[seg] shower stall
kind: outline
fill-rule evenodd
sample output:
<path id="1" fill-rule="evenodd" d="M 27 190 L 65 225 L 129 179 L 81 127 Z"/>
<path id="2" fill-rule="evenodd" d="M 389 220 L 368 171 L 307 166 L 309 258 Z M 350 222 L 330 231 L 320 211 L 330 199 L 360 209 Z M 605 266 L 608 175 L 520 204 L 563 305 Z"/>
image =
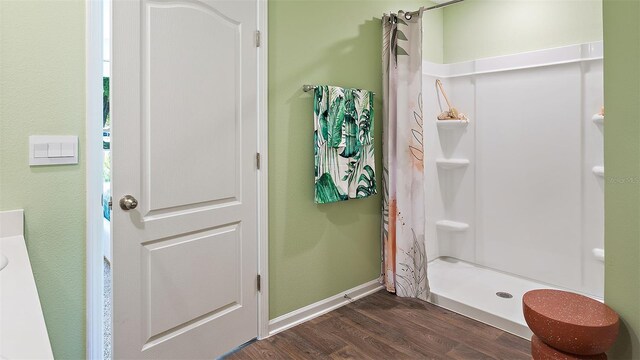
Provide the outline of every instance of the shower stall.
<path id="1" fill-rule="evenodd" d="M 526 338 L 531 335 L 522 315 L 521 298 L 526 291 L 537 288 L 565 289 L 599 299 L 603 297 L 604 277 L 604 180 L 603 147 L 604 116 L 601 110 L 603 103 L 603 47 L 601 41 L 451 64 L 423 63 L 426 243 L 431 302 Z M 469 120 L 437 120 L 438 114 L 447 108 L 436 86 L 436 79 L 440 79 L 453 103 Z"/>

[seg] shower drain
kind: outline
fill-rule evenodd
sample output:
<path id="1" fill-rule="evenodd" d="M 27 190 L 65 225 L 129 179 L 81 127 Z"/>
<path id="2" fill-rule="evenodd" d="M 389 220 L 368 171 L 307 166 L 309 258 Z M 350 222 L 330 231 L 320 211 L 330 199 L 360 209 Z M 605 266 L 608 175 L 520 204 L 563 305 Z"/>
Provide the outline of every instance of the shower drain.
<path id="1" fill-rule="evenodd" d="M 498 292 L 495 294 L 499 297 L 509 299 L 509 298 L 513 298 L 513 295 L 507 292 Z"/>

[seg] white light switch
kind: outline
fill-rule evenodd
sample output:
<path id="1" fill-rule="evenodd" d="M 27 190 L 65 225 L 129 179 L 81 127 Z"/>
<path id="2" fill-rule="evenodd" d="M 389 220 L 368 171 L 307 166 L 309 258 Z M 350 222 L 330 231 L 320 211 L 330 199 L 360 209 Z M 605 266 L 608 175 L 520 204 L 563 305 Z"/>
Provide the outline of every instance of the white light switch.
<path id="1" fill-rule="evenodd" d="M 48 144 L 44 143 L 46 144 L 34 144 L 34 157 L 37 158 L 44 158 L 48 157 Z"/>
<path id="2" fill-rule="evenodd" d="M 61 146 L 61 156 L 64 157 L 73 157 L 75 154 L 75 144 L 71 143 L 62 143 Z"/>
<path id="3" fill-rule="evenodd" d="M 60 143 L 49 143 L 48 146 L 48 156 L 49 158 L 56 157 L 61 157 L 61 147 Z"/>
<path id="4" fill-rule="evenodd" d="M 78 136 L 39 136 L 33 135 L 29 137 L 29 150 L 30 156 L 29 163 L 31 166 L 46 165 L 69 164 L 78 164 Z"/>

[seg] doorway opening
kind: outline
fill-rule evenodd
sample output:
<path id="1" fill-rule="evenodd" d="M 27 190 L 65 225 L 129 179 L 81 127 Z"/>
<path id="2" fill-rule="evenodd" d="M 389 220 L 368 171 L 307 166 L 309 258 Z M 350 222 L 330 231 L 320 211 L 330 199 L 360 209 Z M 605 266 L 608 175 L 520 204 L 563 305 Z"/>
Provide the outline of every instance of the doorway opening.
<path id="1" fill-rule="evenodd" d="M 111 120 L 110 111 L 111 43 L 110 39 L 111 29 L 111 0 L 86 0 L 86 136 L 86 243 L 87 250 L 86 273 L 87 282 L 86 306 L 87 316 L 86 357 L 92 359 L 111 359 L 111 267 L 112 257 L 110 192 L 111 168 Z"/>
<path id="2" fill-rule="evenodd" d="M 107 360 L 112 359 L 112 259 L 111 232 L 111 207 L 112 202 L 111 189 L 111 117 L 110 106 L 111 42 L 110 36 L 111 32 L 111 0 L 102 0 L 102 7 L 102 85 L 103 113 L 102 120 L 102 233 L 101 239 L 103 254 L 103 290 L 102 294 L 103 312 L 102 330 L 103 334 L 103 359 Z"/>

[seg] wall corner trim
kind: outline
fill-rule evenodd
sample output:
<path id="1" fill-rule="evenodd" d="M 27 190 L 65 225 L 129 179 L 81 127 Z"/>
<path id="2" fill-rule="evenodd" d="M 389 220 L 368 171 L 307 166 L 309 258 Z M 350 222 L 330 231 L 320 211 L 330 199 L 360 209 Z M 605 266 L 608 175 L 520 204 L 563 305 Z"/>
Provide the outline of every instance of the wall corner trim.
<path id="1" fill-rule="evenodd" d="M 372 294 L 384 288 L 376 279 L 339 293 L 335 295 L 306 306 L 275 318 L 269 321 L 269 336 L 271 336 L 334 310 L 356 300 Z"/>

